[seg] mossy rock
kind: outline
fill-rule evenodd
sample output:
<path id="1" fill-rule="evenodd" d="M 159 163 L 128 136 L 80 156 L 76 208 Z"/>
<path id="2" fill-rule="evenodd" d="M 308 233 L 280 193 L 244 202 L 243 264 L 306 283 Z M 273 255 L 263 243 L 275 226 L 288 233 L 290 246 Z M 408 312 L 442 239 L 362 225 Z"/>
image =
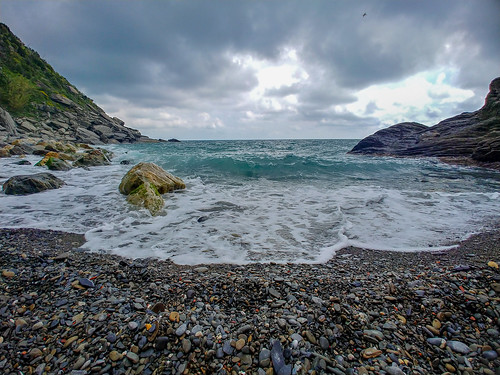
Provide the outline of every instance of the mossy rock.
<path id="1" fill-rule="evenodd" d="M 46 165 L 49 170 L 66 171 L 67 171 L 73 168 L 72 167 L 69 163 L 64 160 L 56 158 L 51 157 L 47 160 Z"/>
<path id="2" fill-rule="evenodd" d="M 185 183 L 179 178 L 165 171 L 165 170 L 153 163 L 139 163 L 130 170 L 123 178 L 120 184 L 119 189 L 121 193 L 127 195 L 146 182 L 152 183 L 156 188 L 160 194 L 165 194 L 165 193 L 180 189 L 185 189 Z"/>
<path id="3" fill-rule="evenodd" d="M 147 183 L 142 184 L 134 190 L 128 195 L 127 200 L 130 203 L 140 207 L 144 207 L 149 210 L 152 216 L 158 215 L 161 211 L 164 205 L 164 201 L 160 194 L 153 184 L 145 182 Z"/>
<path id="4" fill-rule="evenodd" d="M 93 149 L 90 151 L 86 152 L 76 160 L 73 164 L 76 167 L 81 167 L 98 166 L 109 165 L 110 161 L 111 153 L 105 150 L 97 149 Z"/>
<path id="5" fill-rule="evenodd" d="M 174 190 L 185 188 L 185 183 L 179 178 L 172 175 L 153 163 L 139 163 L 130 170 L 123 178 L 119 187 L 119 191 L 123 194 L 128 195 L 127 202 L 147 208 L 154 217 L 163 209 L 164 201 L 161 195 Z"/>

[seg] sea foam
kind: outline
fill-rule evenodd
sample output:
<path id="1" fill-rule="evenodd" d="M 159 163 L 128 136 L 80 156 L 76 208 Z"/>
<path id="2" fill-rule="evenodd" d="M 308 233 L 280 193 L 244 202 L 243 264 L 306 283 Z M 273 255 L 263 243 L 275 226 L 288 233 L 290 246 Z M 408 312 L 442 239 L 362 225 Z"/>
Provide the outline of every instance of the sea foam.
<path id="1" fill-rule="evenodd" d="M 67 183 L 60 189 L 20 197 L 0 194 L 0 219 L 3 227 L 28 227 L 85 233 L 87 241 L 84 248 L 94 251 L 110 252 L 129 257 L 154 257 L 172 260 L 178 264 L 273 262 L 299 262 L 314 263 L 328 261 L 336 251 L 347 246 L 357 246 L 369 249 L 408 251 L 447 249 L 473 233 L 486 229 L 500 217 L 499 190 L 500 173 L 449 166 L 429 160 L 353 157 L 345 155 L 350 146 L 349 141 L 249 141 L 245 142 L 187 142 L 173 144 L 111 146 L 116 155 L 111 166 L 52 173 Z M 185 180 L 187 189 L 164 195 L 166 203 L 163 214 L 152 218 L 147 211 L 133 208 L 118 191 L 120 180 L 132 165 L 121 165 L 120 161 L 127 159 L 133 162 L 152 161 Z M 41 167 L 13 165 L 16 159 L 0 159 L 1 183 L 14 174 L 30 174 L 40 172 Z M 40 158 L 29 156 L 33 164 Z"/>

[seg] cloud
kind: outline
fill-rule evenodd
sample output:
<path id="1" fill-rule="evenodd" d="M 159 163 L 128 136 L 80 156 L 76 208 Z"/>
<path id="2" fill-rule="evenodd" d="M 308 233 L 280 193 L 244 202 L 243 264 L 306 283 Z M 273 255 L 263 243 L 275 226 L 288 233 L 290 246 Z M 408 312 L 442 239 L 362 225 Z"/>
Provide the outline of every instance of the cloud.
<path id="1" fill-rule="evenodd" d="M 36 50 L 63 75 L 112 115 L 123 118 L 127 124 L 151 136 L 185 138 L 258 138 L 363 137 L 375 128 L 407 119 L 432 124 L 456 112 L 475 110 L 482 105 L 490 80 L 499 75 L 500 47 L 498 42 L 500 5 L 497 0 L 438 2 L 427 0 L 416 2 L 377 1 L 337 2 L 322 0 L 311 3 L 295 0 L 286 3 L 263 1 L 138 1 L 134 2 L 89 0 L 71 1 L 2 0 L 2 19 L 25 43 Z M 445 81 L 437 82 L 439 74 L 445 74 Z"/>

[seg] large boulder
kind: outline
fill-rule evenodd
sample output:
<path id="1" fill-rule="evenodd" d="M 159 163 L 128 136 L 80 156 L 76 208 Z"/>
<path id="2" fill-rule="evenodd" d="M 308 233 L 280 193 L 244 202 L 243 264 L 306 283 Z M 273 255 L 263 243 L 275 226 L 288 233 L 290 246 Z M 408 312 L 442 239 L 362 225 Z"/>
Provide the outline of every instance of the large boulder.
<path id="1" fill-rule="evenodd" d="M 165 171 L 165 170 L 153 163 L 146 163 L 142 162 L 133 167 L 123 178 L 119 186 L 119 191 L 123 194 L 128 196 L 127 200 L 131 203 L 148 209 L 153 216 L 157 215 L 161 210 L 164 204 L 163 198 L 160 195 L 176 190 L 185 188 L 185 183 L 179 178 Z"/>
<path id="2" fill-rule="evenodd" d="M 5 194 L 14 195 L 27 195 L 51 189 L 57 189 L 64 185 L 64 181 L 49 173 L 39 173 L 32 175 L 20 175 L 12 177 L 3 184 L 3 189 Z"/>

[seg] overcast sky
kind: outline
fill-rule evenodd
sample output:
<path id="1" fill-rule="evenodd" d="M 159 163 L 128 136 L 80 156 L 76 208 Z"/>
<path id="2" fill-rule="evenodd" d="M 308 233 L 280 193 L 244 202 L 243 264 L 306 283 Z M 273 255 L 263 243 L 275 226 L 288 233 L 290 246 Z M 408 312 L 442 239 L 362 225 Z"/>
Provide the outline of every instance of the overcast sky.
<path id="1" fill-rule="evenodd" d="M 164 1 L 84 0 L 56 1 L 0 0 L 0 19 L 27 45 L 35 50 L 62 75 L 111 115 L 121 118 L 127 125 L 155 138 L 204 139 L 321 138 L 362 138 L 381 128 L 403 121 L 417 121 L 429 126 L 460 112 L 476 110 L 482 106 L 491 80 L 500 75 L 500 0 L 358 1 L 258 1 Z"/>

